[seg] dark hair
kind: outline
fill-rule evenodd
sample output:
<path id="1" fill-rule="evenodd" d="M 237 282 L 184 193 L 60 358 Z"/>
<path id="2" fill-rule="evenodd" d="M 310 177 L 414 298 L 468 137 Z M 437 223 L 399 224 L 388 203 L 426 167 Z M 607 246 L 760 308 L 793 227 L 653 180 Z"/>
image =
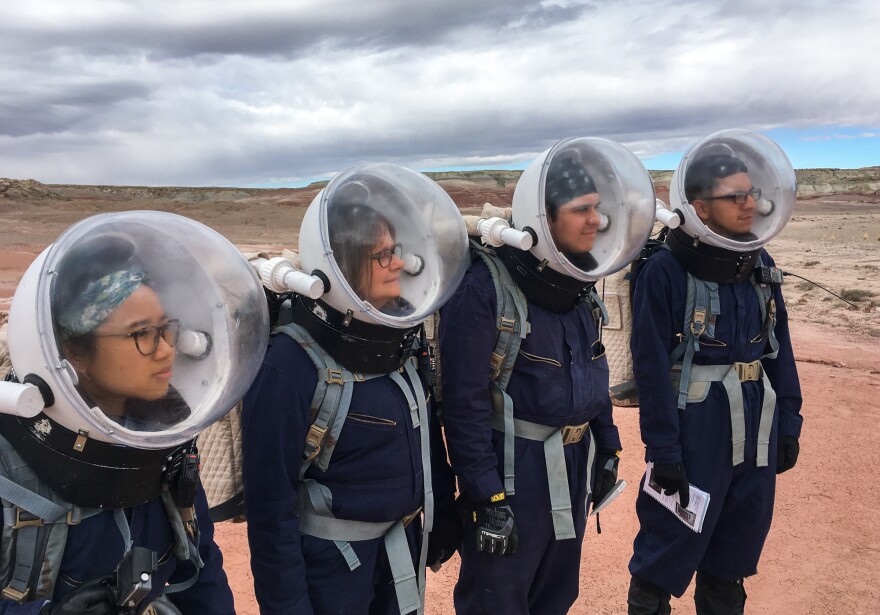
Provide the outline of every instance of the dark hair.
<path id="1" fill-rule="evenodd" d="M 118 235 L 102 235 L 78 243 L 62 257 L 51 291 L 51 305 L 55 331 L 58 340 L 71 351 L 87 356 L 92 356 L 95 350 L 95 340 L 93 330 L 83 334 L 73 334 L 60 325 L 66 311 L 79 309 L 79 300 L 92 283 L 114 272 L 125 270 L 143 270 L 143 265 L 135 255 L 136 246 L 129 238 Z M 143 285 L 150 285 L 145 280 Z"/>
<path id="2" fill-rule="evenodd" d="M 371 282 L 372 270 L 370 266 L 371 254 L 386 229 L 394 239 L 396 229 L 388 219 L 371 207 L 361 204 L 330 205 L 328 212 L 328 226 L 331 248 L 336 262 L 346 280 L 359 297 L 364 298 Z"/>
<path id="3" fill-rule="evenodd" d="M 598 192 L 593 179 L 582 165 L 571 157 L 554 158 L 547 172 L 545 191 L 545 209 L 551 219 L 555 221 L 559 207 L 582 195 Z"/>
<path id="4" fill-rule="evenodd" d="M 688 202 L 693 202 L 693 200 L 705 196 L 716 188 L 718 180 L 739 173 L 748 172 L 747 167 L 740 159 L 730 155 L 710 155 L 697 159 L 689 165 L 685 179 L 685 196 Z"/>

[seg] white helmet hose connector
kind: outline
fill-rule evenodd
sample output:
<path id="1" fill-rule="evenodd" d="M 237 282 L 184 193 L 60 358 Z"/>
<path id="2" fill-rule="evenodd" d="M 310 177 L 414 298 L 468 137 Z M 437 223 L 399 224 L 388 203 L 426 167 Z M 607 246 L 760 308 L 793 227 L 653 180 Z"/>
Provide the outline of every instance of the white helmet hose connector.
<path id="1" fill-rule="evenodd" d="M 603 138 L 571 138 L 562 140 L 543 153 L 526 168 L 516 187 L 513 198 L 513 221 L 518 229 L 532 232 L 536 240 L 530 251 L 540 261 L 561 274 L 586 282 L 596 281 L 621 269 L 638 254 L 651 232 L 655 215 L 655 197 L 651 178 L 639 159 L 622 145 Z"/>

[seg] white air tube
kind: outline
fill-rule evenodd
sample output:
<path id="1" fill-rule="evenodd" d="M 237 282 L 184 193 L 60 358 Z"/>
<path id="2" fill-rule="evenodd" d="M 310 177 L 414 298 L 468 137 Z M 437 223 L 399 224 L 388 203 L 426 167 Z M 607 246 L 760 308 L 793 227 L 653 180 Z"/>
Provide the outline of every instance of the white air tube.
<path id="1" fill-rule="evenodd" d="M 761 198 L 756 203 L 756 209 L 758 213 L 764 216 L 767 216 L 773 213 L 775 206 L 774 202 L 772 200 Z"/>
<path id="2" fill-rule="evenodd" d="M 414 277 L 418 275 L 424 270 L 424 260 L 416 254 L 409 253 L 403 255 L 402 259 L 404 262 L 403 270 Z"/>
<path id="3" fill-rule="evenodd" d="M 34 417 L 44 409 L 44 400 L 37 386 L 30 384 L 24 384 L 12 382 L 0 382 L 0 413 L 29 418 Z"/>
<path id="4" fill-rule="evenodd" d="M 683 220 L 679 210 L 671 211 L 668 210 L 662 200 L 656 198 L 655 213 L 655 219 L 671 229 L 679 227 Z"/>
<path id="5" fill-rule="evenodd" d="M 276 257 L 268 260 L 261 258 L 257 258 L 250 261 L 252 265 L 258 272 L 263 285 L 270 290 L 277 293 L 292 291 L 313 299 L 318 299 L 325 293 L 324 283 L 317 277 L 309 275 L 294 268 L 288 260 L 282 257 Z"/>
<path id="6" fill-rule="evenodd" d="M 530 234 L 516 229 L 510 228 L 508 221 L 498 217 L 494 217 L 487 219 L 481 218 L 477 223 L 477 227 L 484 242 L 488 245 L 495 247 L 499 247 L 506 244 L 521 250 L 527 250 L 531 248 L 533 244 L 533 239 Z"/>
<path id="7" fill-rule="evenodd" d="M 200 359 L 206 357 L 210 352 L 212 346 L 212 342 L 209 334 L 205 332 L 193 330 L 182 330 L 180 334 L 177 345 L 177 350 L 183 354 L 196 359 Z"/>

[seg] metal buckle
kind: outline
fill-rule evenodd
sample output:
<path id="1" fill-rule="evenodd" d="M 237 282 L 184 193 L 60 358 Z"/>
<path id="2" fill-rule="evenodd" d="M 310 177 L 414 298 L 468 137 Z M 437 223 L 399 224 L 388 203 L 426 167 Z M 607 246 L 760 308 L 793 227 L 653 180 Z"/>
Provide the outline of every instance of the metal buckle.
<path id="1" fill-rule="evenodd" d="M 402 520 L 403 526 L 406 527 L 421 513 L 422 507 L 420 507 L 411 513 L 405 516 Z"/>
<path id="2" fill-rule="evenodd" d="M 331 368 L 327 368 L 328 375 L 327 378 L 327 384 L 338 384 L 343 385 L 345 381 L 344 382 L 343 370 L 336 370 Z"/>
<path id="3" fill-rule="evenodd" d="M 578 425 L 568 425 L 561 428 L 563 446 L 580 442 L 584 435 L 589 425 L 589 422 Z"/>
<path id="4" fill-rule="evenodd" d="M 514 332 L 516 323 L 515 319 L 509 319 L 502 316 L 499 320 L 499 324 L 498 328 L 502 331 Z"/>
<path id="5" fill-rule="evenodd" d="M 306 449 L 303 454 L 304 460 L 309 461 L 313 460 L 320 453 L 326 428 L 322 428 L 315 424 L 312 424 L 307 434 L 306 441 Z M 311 452 L 308 451 L 311 447 Z"/>
<path id="6" fill-rule="evenodd" d="M 14 601 L 18 603 L 22 603 L 28 596 L 31 588 L 26 588 L 23 592 L 16 589 L 9 585 L 0 592 L 3 598 Z"/>
<path id="7" fill-rule="evenodd" d="M 705 310 L 695 310 L 692 323 L 691 324 L 691 331 L 695 336 L 699 337 L 705 329 L 705 324 L 706 314 Z"/>
<path id="8" fill-rule="evenodd" d="M 755 381 L 760 380 L 762 373 L 762 366 L 759 360 L 754 360 L 756 361 L 746 363 L 740 362 L 733 363 L 734 368 L 739 378 L 740 382 Z"/>
<path id="9" fill-rule="evenodd" d="M 12 529 L 19 529 L 23 527 L 36 526 L 41 526 L 45 524 L 42 519 L 38 517 L 31 519 L 21 520 L 21 513 L 28 513 L 16 505 L 15 510 L 15 522 L 12 526 Z"/>

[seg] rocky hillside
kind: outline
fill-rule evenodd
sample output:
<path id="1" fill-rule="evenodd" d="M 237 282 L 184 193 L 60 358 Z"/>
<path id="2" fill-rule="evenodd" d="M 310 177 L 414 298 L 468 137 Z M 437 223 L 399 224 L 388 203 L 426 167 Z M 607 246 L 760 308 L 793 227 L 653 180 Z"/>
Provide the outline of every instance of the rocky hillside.
<path id="1" fill-rule="evenodd" d="M 155 201 L 186 203 L 217 202 L 266 201 L 289 205 L 308 204 L 314 195 L 327 182 L 317 182 L 303 188 L 265 189 L 225 187 L 150 187 L 43 184 L 32 179 L 21 180 L 0 178 L 0 201 L 76 201 L 80 200 L 126 202 L 131 203 Z M 487 201 L 501 205 L 510 203 L 515 185 L 521 175 L 520 171 L 485 170 L 481 171 L 425 173 L 446 189 L 460 207 L 480 206 Z M 857 169 L 808 169 L 796 170 L 799 196 L 805 198 L 841 194 L 880 196 L 880 166 Z M 668 194 L 668 187 L 672 177 L 672 171 L 651 171 L 658 196 L 664 199 Z"/>

